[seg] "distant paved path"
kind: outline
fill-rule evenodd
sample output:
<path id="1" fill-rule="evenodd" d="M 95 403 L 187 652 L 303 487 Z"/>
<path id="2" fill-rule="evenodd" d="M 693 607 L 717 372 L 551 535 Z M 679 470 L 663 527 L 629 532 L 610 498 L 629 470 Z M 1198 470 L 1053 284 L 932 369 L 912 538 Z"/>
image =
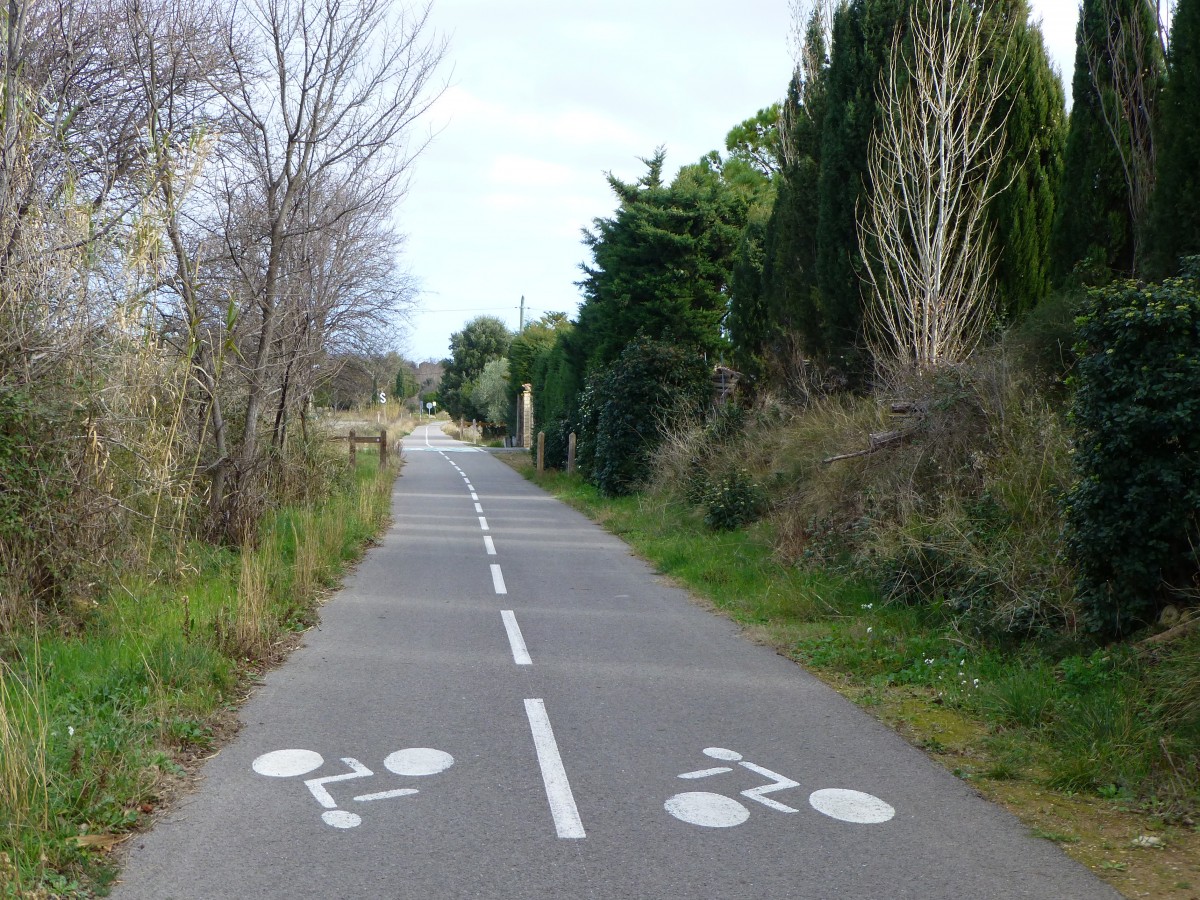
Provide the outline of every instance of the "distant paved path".
<path id="1" fill-rule="evenodd" d="M 1020 824 L 789 661 L 742 638 L 732 624 L 693 605 L 682 591 L 665 585 L 619 542 L 485 453 L 449 440 L 433 425 L 405 439 L 407 462 L 393 496 L 395 525 L 325 608 L 322 625 L 244 707 L 245 729 L 205 768 L 202 788 L 134 847 L 117 900 L 253 898 L 604 898 L 794 898 L 1110 900 L 1119 896 L 1049 843 L 1031 838 Z"/>

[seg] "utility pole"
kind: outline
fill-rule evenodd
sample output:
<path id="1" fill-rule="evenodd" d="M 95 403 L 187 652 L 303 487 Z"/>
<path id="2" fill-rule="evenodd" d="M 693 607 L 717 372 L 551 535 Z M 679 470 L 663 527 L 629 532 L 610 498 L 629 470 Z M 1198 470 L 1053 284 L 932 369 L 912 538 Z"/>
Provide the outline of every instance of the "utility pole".
<path id="1" fill-rule="evenodd" d="M 523 294 L 520 299 L 519 333 L 523 331 L 524 327 L 525 305 L 525 298 Z"/>

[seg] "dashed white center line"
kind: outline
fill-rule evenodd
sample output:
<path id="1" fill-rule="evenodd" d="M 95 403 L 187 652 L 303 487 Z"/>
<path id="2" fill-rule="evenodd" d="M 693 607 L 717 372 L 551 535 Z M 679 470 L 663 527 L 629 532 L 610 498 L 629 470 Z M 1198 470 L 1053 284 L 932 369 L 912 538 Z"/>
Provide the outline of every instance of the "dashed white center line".
<path id="1" fill-rule="evenodd" d="M 483 511 L 482 507 L 480 503 L 476 502 L 474 505 L 476 513 L 482 513 Z"/>
<path id="2" fill-rule="evenodd" d="M 492 564 L 490 568 L 495 591 L 499 595 L 506 595 L 507 591 L 500 565 L 496 564 Z"/>
<path id="3" fill-rule="evenodd" d="M 472 500 L 477 501 L 479 500 L 478 494 L 473 491 L 472 491 L 470 495 Z"/>
<path id="4" fill-rule="evenodd" d="M 486 518 L 482 516 L 478 517 L 481 529 L 486 532 L 489 528 Z"/>
<path id="5" fill-rule="evenodd" d="M 492 537 L 488 535 L 484 535 L 484 543 L 487 554 L 493 556 L 497 555 L 496 549 Z"/>
<path id="6" fill-rule="evenodd" d="M 516 620 L 514 612 L 510 610 L 503 610 L 501 614 L 510 645 L 515 664 L 520 665 L 532 665 L 532 661 L 527 649 L 522 633 Z"/>
<path id="7" fill-rule="evenodd" d="M 582 839 L 586 836 L 544 704 L 543 699 L 526 699 L 524 702 L 552 816 L 558 837 L 562 839 Z"/>

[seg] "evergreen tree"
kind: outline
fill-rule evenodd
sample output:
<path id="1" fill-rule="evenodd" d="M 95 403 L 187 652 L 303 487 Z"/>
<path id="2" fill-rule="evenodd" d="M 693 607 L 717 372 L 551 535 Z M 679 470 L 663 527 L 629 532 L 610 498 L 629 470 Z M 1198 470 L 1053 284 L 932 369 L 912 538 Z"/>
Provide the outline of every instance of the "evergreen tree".
<path id="1" fill-rule="evenodd" d="M 1000 0 L 993 8 L 993 47 L 1015 68 L 1005 96 L 997 106 L 997 115 L 1007 115 L 1005 126 L 1005 159 L 997 178 L 997 185 L 1009 185 L 991 204 L 988 218 L 993 231 L 996 266 L 994 279 L 998 313 L 1009 322 L 1038 303 L 1050 291 L 1050 242 L 1066 140 L 1066 115 L 1063 85 L 1051 65 L 1039 27 L 1030 24 L 1028 0 Z"/>
<path id="2" fill-rule="evenodd" d="M 856 214 L 863 196 L 870 191 L 867 173 L 868 146 L 879 114 L 877 92 L 881 76 L 889 64 L 895 31 L 908 16 L 909 0 L 853 0 L 835 13 L 822 135 L 818 192 L 818 214 L 815 268 L 823 349 L 831 361 L 853 372 L 864 365 L 859 350 L 863 317 L 863 304 L 860 277 L 862 265 Z"/>
<path id="3" fill-rule="evenodd" d="M 730 305 L 727 326 L 733 353 L 733 363 L 738 370 L 753 377 L 758 377 L 762 370 L 762 353 L 774 329 L 768 313 L 763 290 L 764 244 L 772 206 L 761 202 L 752 207 L 732 266 L 730 292 Z"/>
<path id="4" fill-rule="evenodd" d="M 808 65 L 798 68 L 790 84 L 785 106 L 788 127 L 784 167 L 777 197 L 764 238 L 762 288 L 761 293 L 771 327 L 763 333 L 763 341 L 777 343 L 781 332 L 795 333 L 806 352 L 819 353 L 826 349 L 817 302 L 816 260 L 818 208 L 818 186 L 821 164 L 821 135 L 825 115 L 828 60 L 819 18 L 814 12 L 806 32 L 802 56 Z M 775 346 L 774 353 L 782 353 L 781 347 Z"/>
<path id="5" fill-rule="evenodd" d="M 455 418 L 481 417 L 479 411 L 475 409 L 472 397 L 476 384 L 487 363 L 506 356 L 512 336 L 502 320 L 489 316 L 481 316 L 469 322 L 461 331 L 452 334 L 450 341 L 451 357 L 443 362 L 444 372 L 439 388 L 440 404 Z"/>
<path id="6" fill-rule="evenodd" d="M 1137 229 L 1147 223 L 1137 221 L 1136 154 L 1130 152 L 1130 132 L 1118 113 L 1123 101 L 1113 89 L 1114 59 L 1119 71 L 1132 72 L 1147 80 L 1144 105 L 1154 106 L 1161 63 L 1151 5 L 1142 0 L 1084 0 L 1076 33 L 1077 50 L 1072 88 L 1073 102 L 1051 243 L 1052 275 L 1062 283 L 1083 263 L 1093 276 L 1109 273 L 1133 275 L 1136 265 Z M 1110 37 L 1118 33 L 1126 37 L 1125 45 L 1110 48 Z"/>
<path id="7" fill-rule="evenodd" d="M 1179 0 L 1172 26 L 1167 81 L 1161 102 L 1158 153 L 1158 173 L 1147 250 L 1149 275 L 1160 277 L 1178 274 L 1180 258 L 1200 254 L 1200 0 Z"/>
<path id="8" fill-rule="evenodd" d="M 749 198 L 708 161 L 683 168 L 669 186 L 661 178 L 666 155 L 661 149 L 646 162 L 648 172 L 635 183 L 626 183 L 609 174 L 608 180 L 620 202 L 614 217 L 594 220 L 594 229 L 585 233 L 584 241 L 591 251 L 594 263 L 582 266 L 586 276 L 579 284 L 585 299 L 578 318 L 578 339 L 585 354 L 583 374 L 614 361 L 633 338 L 641 333 L 650 339 L 680 344 L 718 357 L 727 344 L 722 332 L 733 261 L 750 204 Z M 748 167 L 735 168 L 741 177 Z"/>

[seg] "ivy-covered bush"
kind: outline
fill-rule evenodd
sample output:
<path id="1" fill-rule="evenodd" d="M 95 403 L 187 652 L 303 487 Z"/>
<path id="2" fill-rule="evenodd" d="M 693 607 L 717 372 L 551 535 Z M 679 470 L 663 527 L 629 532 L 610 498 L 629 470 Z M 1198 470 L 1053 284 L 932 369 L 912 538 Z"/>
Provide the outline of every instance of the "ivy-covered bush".
<path id="1" fill-rule="evenodd" d="M 1078 569 L 1078 599 L 1088 629 L 1109 636 L 1123 635 L 1152 620 L 1171 597 L 1173 588 L 1195 587 L 1200 549 L 1200 317 L 1200 268 L 1193 264 L 1188 277 L 1145 286 L 1126 281 L 1091 291 L 1078 327 L 1076 390 L 1072 413 L 1076 437 L 1076 481 L 1066 500 L 1067 546 Z"/>
<path id="2" fill-rule="evenodd" d="M 580 400 L 578 457 L 581 471 L 606 495 L 630 494 L 649 479 L 652 456 L 671 422 L 697 415 L 709 398 L 711 385 L 708 367 L 699 355 L 669 344 L 638 338 L 628 344 L 617 360 L 592 376 Z"/>

